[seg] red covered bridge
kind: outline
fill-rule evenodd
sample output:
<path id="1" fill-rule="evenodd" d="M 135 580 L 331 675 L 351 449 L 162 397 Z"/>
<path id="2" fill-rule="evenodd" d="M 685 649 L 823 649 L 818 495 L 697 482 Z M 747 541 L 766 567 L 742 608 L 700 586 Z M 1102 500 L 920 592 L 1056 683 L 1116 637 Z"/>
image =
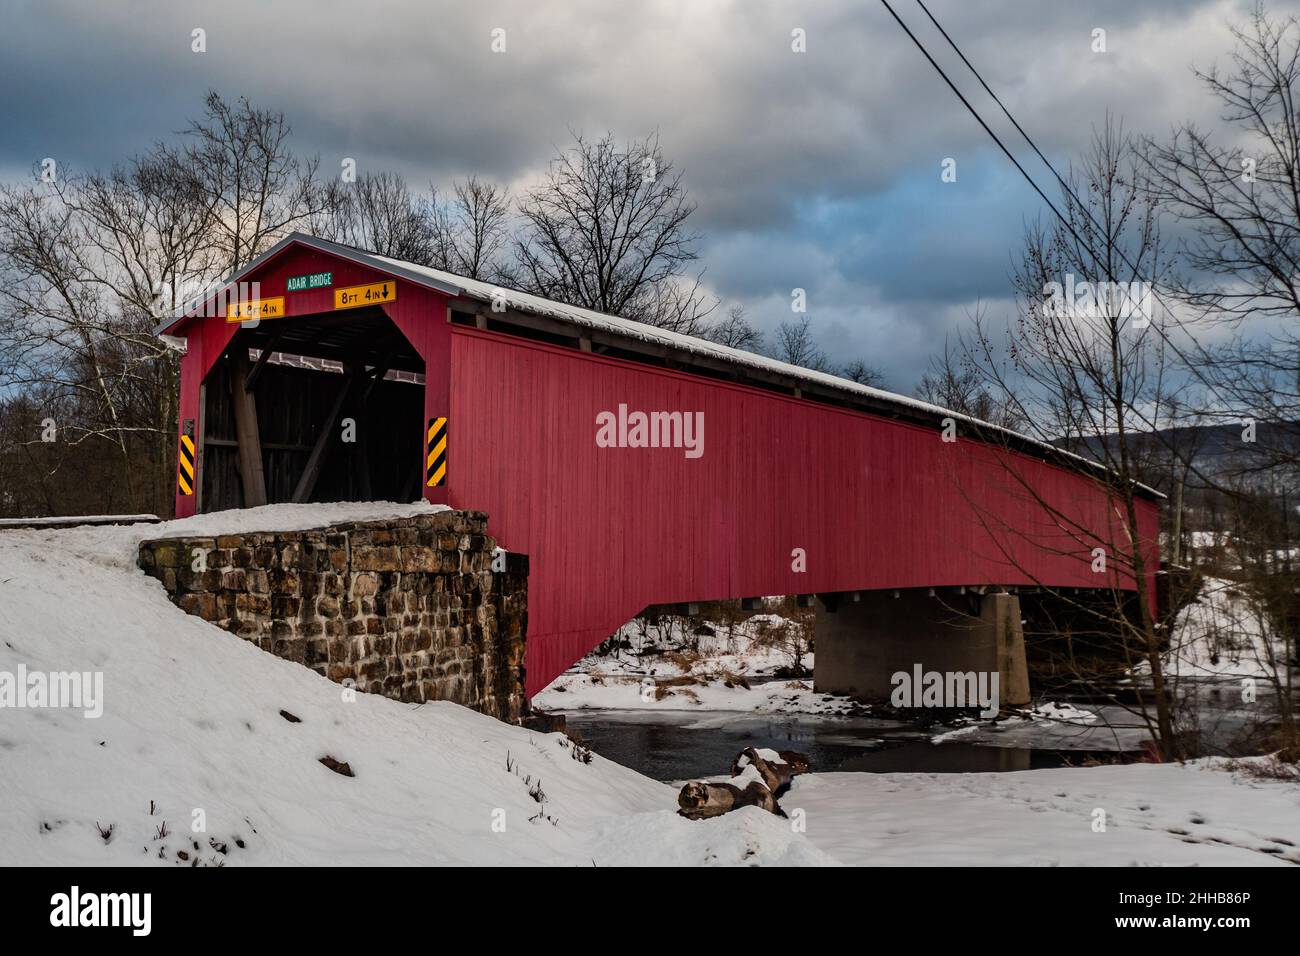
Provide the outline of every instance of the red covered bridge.
<path id="1" fill-rule="evenodd" d="M 1133 533 L 1142 543 L 1148 586 L 1156 567 L 1157 494 L 1144 495 L 1132 530 L 1093 467 L 1048 447 L 913 400 L 722 346 L 295 233 L 240 271 L 217 292 L 158 329 L 186 340 L 180 395 L 181 446 L 176 515 L 282 501 L 417 500 L 485 511 L 500 545 L 531 557 L 527 682 L 530 696 L 646 606 L 773 594 L 832 595 L 939 588 L 1135 586 L 1133 571 L 1115 560 L 1099 582 L 1094 554 Z M 359 418 L 355 443 L 338 445 L 343 410 Z"/>

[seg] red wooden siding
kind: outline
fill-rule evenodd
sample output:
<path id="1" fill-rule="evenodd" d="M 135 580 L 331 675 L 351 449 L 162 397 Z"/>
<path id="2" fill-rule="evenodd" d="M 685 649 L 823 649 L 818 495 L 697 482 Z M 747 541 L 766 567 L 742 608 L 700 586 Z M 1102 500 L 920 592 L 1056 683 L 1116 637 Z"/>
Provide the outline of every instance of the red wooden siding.
<path id="1" fill-rule="evenodd" d="M 487 511 L 492 531 L 506 549 L 529 553 L 531 561 L 527 684 L 532 695 L 648 604 L 775 594 L 949 585 L 1016 584 L 1098 587 L 1089 542 L 1061 529 L 1075 523 L 1117 535 L 1116 516 L 1096 484 L 1069 470 L 971 441 L 943 442 L 934 430 L 633 363 L 457 327 L 451 338 L 452 376 L 449 483 L 451 505 Z M 680 449 L 598 448 L 595 416 L 622 403 L 630 410 L 704 412 L 704 455 L 688 460 Z M 1144 502 L 1140 534 L 1154 547 L 1156 505 Z M 807 572 L 792 571 L 793 548 L 807 552 Z M 1024 490 L 1023 481 L 1051 505 L 1051 512 Z"/>

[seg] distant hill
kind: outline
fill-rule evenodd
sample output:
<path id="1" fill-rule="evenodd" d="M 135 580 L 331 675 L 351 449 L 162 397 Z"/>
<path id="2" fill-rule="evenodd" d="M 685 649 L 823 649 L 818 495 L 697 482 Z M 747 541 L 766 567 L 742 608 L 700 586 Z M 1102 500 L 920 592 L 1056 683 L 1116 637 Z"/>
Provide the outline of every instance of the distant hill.
<path id="1" fill-rule="evenodd" d="M 1130 448 L 1138 457 L 1149 484 L 1167 493 L 1170 489 L 1171 476 L 1182 471 L 1181 461 L 1190 460 L 1194 470 L 1213 482 L 1242 482 L 1261 491 L 1282 488 L 1297 489 L 1297 472 L 1300 468 L 1300 423 L 1255 423 L 1252 436 L 1243 423 L 1177 427 L 1129 436 Z M 1076 442 L 1058 441 L 1058 445 L 1092 458 L 1103 461 L 1108 443 L 1113 451 L 1118 445 L 1114 435 Z M 1194 473 L 1188 480 L 1190 488 L 1201 484 Z"/>

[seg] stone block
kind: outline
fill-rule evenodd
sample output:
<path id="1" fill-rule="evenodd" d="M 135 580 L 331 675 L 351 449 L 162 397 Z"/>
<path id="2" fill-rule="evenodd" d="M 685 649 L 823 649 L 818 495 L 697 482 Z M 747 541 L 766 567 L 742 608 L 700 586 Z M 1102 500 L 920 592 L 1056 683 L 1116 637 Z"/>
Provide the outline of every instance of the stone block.
<path id="1" fill-rule="evenodd" d="M 272 594 L 283 594 L 296 596 L 300 595 L 300 577 L 297 571 L 279 568 L 272 570 L 269 574 L 269 583 Z"/>
<path id="2" fill-rule="evenodd" d="M 408 546 L 401 549 L 401 569 L 403 573 L 435 573 L 439 570 L 440 557 L 438 551 L 431 548 L 419 546 Z"/>
<path id="3" fill-rule="evenodd" d="M 355 548 L 352 552 L 352 569 L 362 571 L 401 571 L 401 560 L 400 551 L 396 546 Z"/>
<path id="4" fill-rule="evenodd" d="M 214 595 L 210 593 L 185 593 L 180 596 L 178 603 L 179 607 L 187 613 L 212 621 L 217 618 L 217 603 Z"/>

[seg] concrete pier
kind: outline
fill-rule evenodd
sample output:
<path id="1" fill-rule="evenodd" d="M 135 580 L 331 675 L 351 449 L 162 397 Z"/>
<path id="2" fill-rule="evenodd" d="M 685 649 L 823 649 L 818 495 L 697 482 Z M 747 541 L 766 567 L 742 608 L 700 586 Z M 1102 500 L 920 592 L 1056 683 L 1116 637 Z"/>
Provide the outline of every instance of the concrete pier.
<path id="1" fill-rule="evenodd" d="M 931 596 L 929 589 L 855 592 L 818 596 L 816 607 L 814 687 L 818 690 L 868 700 L 888 700 L 894 687 L 892 676 L 898 672 L 912 673 L 917 664 L 925 671 L 998 673 L 1001 706 L 1023 706 L 1031 701 L 1018 596 L 1001 592 L 977 593 L 944 587 Z"/>

